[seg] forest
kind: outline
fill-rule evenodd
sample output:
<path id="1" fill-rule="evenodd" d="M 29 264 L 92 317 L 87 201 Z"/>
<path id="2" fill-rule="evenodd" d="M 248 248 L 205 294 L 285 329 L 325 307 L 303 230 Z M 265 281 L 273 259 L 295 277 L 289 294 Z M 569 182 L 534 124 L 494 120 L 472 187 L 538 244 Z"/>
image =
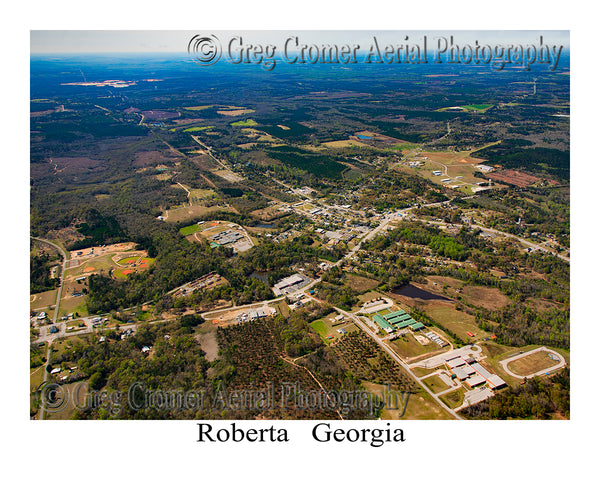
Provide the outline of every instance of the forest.
<path id="1" fill-rule="evenodd" d="M 568 368 L 550 377 L 534 377 L 529 379 L 524 383 L 515 387 L 508 387 L 487 400 L 463 409 L 461 413 L 470 419 L 531 419 L 570 418 L 570 372 Z"/>

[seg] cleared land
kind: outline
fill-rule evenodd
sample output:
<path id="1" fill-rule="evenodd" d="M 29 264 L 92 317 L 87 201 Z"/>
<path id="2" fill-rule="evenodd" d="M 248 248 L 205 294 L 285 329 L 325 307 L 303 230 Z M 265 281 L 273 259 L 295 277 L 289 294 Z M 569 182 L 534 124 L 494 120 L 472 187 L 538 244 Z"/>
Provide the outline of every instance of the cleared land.
<path id="1" fill-rule="evenodd" d="M 475 317 L 464 312 L 455 309 L 454 305 L 436 305 L 432 303 L 423 307 L 424 311 L 434 320 L 444 328 L 456 335 L 462 340 L 467 342 L 480 340 L 489 336 L 489 334 L 477 326 Z M 469 336 L 467 332 L 473 333 L 473 337 Z"/>
<path id="2" fill-rule="evenodd" d="M 321 337 L 326 344 L 332 343 L 340 338 L 345 334 L 337 332 L 338 329 L 342 329 L 349 333 L 357 330 L 359 328 L 352 322 L 340 322 L 335 324 L 330 320 L 335 316 L 333 315 L 321 320 L 317 320 L 310 323 L 311 328 L 317 332 Z"/>
<path id="3" fill-rule="evenodd" d="M 423 345 L 410 333 L 408 333 L 397 339 L 390 341 L 389 344 L 398 354 L 407 359 L 429 353 L 441 353 L 442 349 L 439 345 L 433 342 L 429 342 L 427 345 Z"/>

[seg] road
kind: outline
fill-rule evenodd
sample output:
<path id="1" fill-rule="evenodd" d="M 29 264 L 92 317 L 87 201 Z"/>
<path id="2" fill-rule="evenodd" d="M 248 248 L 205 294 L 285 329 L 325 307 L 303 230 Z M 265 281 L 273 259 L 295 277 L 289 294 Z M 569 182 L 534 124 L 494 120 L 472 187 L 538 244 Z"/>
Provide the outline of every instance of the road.
<path id="1" fill-rule="evenodd" d="M 65 250 L 60 246 L 48 240 L 37 237 L 32 237 L 34 240 L 51 245 L 58 250 L 63 257 L 63 262 L 61 270 L 61 274 L 54 314 L 53 323 L 57 322 L 62 292 L 65 272 L 68 259 L 68 256 Z M 46 341 L 48 342 L 46 361 L 44 367 L 44 383 L 48 380 L 49 373 L 47 368 L 50 363 L 52 355 L 52 347 L 51 345 L 53 338 L 50 338 L 46 340 L 37 340 L 37 342 Z M 44 404 L 42 401 L 40 412 L 40 419 L 44 420 L 45 412 Z"/>
<path id="2" fill-rule="evenodd" d="M 570 263 L 570 257 L 556 253 L 552 250 L 535 243 L 522 238 L 516 235 L 483 226 L 478 224 L 469 226 L 472 229 L 479 229 L 485 232 L 507 237 L 515 239 L 527 247 L 531 248 L 533 251 L 540 250 L 550 254 Z M 466 225 L 460 224 L 454 224 L 423 219 L 417 219 L 416 220 L 426 223 L 440 226 L 453 227 L 459 229 Z"/>
<path id="3" fill-rule="evenodd" d="M 452 416 L 457 419 L 462 420 L 462 418 L 453 410 L 446 405 L 413 373 L 405 362 L 381 339 L 365 325 L 360 321 L 356 315 L 345 311 L 337 307 L 334 307 L 335 310 L 344 315 L 352 319 L 354 323 L 378 343 L 380 347 L 388 353 L 392 359 L 396 361 L 408 374 L 418 384 L 446 411 Z"/>

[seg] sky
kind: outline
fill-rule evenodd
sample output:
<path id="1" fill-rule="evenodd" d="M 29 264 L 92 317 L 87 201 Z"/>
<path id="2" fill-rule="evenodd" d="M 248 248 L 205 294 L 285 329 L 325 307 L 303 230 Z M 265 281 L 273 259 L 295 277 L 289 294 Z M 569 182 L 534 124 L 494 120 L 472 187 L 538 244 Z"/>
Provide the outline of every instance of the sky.
<path id="1" fill-rule="evenodd" d="M 442 30 L 406 30 L 390 31 L 362 30 L 346 31 L 302 30 L 256 31 L 210 30 L 200 31 L 181 30 L 176 31 L 166 30 L 30 30 L 30 52 L 34 54 L 71 53 L 185 52 L 190 39 L 196 34 L 215 34 L 223 43 L 235 36 L 242 36 L 244 43 L 253 43 L 282 45 L 289 36 L 298 36 L 301 44 L 319 44 L 324 43 L 370 45 L 374 34 L 379 42 L 397 44 L 404 41 L 406 35 L 410 41 L 419 42 L 426 34 L 430 43 L 437 37 L 447 37 L 453 34 L 456 43 L 469 43 L 473 46 L 476 39 L 481 44 L 539 44 L 540 35 L 544 36 L 544 42 L 548 44 L 562 45 L 567 49 L 569 44 L 569 31 L 549 30 L 454 31 Z"/>

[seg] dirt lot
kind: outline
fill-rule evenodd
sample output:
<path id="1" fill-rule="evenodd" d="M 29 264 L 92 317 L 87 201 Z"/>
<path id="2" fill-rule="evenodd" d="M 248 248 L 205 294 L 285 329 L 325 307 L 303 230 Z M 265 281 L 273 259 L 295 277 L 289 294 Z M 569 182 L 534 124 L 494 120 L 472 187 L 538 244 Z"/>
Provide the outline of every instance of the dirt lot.
<path id="1" fill-rule="evenodd" d="M 540 181 L 540 178 L 536 177 L 532 175 L 521 172 L 514 170 L 502 170 L 500 171 L 487 174 L 488 178 L 521 187 L 526 187 Z"/>

